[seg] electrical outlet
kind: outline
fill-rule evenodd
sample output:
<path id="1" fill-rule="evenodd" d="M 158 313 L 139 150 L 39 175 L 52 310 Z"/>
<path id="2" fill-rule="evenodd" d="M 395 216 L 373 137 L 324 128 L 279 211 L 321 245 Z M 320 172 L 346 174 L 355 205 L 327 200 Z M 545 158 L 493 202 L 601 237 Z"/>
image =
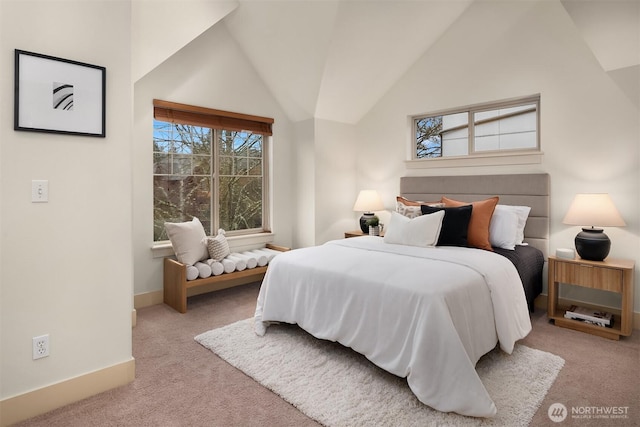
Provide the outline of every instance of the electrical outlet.
<path id="1" fill-rule="evenodd" d="M 43 358 L 49 356 L 49 334 L 48 334 L 32 338 L 33 352 L 33 360 Z"/>

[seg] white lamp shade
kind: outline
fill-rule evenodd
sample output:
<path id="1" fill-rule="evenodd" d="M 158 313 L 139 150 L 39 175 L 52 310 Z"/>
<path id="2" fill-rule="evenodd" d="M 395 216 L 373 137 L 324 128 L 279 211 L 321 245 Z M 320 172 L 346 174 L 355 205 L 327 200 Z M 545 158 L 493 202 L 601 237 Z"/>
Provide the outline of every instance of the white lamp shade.
<path id="1" fill-rule="evenodd" d="M 376 190 L 361 190 L 354 205 L 353 209 L 354 211 L 369 212 L 384 210 L 384 205 L 380 196 Z"/>
<path id="2" fill-rule="evenodd" d="M 613 203 L 609 195 L 605 193 L 599 193 L 595 194 L 577 194 L 563 220 L 564 224 L 572 225 L 605 227 L 612 226 L 625 226 L 626 224 Z"/>

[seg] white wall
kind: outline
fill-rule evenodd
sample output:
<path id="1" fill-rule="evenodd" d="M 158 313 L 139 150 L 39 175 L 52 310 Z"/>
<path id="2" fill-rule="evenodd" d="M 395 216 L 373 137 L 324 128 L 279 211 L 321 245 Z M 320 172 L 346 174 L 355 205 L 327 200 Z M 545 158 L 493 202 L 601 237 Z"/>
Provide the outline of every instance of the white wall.
<path id="1" fill-rule="evenodd" d="M 315 245 L 316 237 L 316 208 L 315 185 L 316 181 L 315 172 L 315 119 L 301 120 L 293 124 L 295 143 L 293 148 L 295 161 L 293 168 L 294 179 L 293 188 L 297 207 L 296 211 L 293 238 L 293 247 L 305 247 Z"/>
<path id="2" fill-rule="evenodd" d="M 316 202 L 315 231 L 316 239 L 315 244 L 322 244 L 329 240 L 344 238 L 344 231 L 358 230 L 361 212 L 357 213 L 352 212 L 351 218 L 342 218 L 336 213 L 352 210 L 360 188 L 356 188 L 356 159 L 358 155 L 356 151 L 356 133 L 353 125 L 324 120 L 315 119 L 315 198 Z"/>
<path id="3" fill-rule="evenodd" d="M 356 133 L 353 125 L 318 119 L 311 119 L 295 123 L 295 185 L 294 189 L 298 208 L 294 230 L 294 247 L 307 247 L 321 244 L 334 239 L 344 238 L 344 231 L 358 229 L 358 218 L 350 218 L 354 213 L 349 214 L 357 196 L 357 190 L 355 184 L 356 144 Z"/>
<path id="4" fill-rule="evenodd" d="M 627 223 L 627 227 L 605 229 L 612 241 L 611 256 L 636 260 L 635 311 L 640 311 L 640 255 L 639 251 L 640 207 L 640 129 L 638 109 L 601 67 L 581 38 L 562 6 L 555 2 L 475 2 L 443 36 L 406 74 L 367 115 L 358 125 L 358 185 L 372 181 L 380 191 L 388 208 L 392 210 L 401 175 L 495 174 L 545 172 L 551 175 L 551 223 L 550 254 L 558 247 L 573 247 L 573 239 L 580 228 L 562 225 L 562 219 L 575 193 L 608 191 Z M 408 116 L 427 112 L 532 94 L 541 93 L 541 143 L 544 154 L 542 163 L 517 166 L 409 169 L 404 162 L 408 157 L 409 131 Z M 573 288 L 567 297 L 614 305 L 619 301 L 616 294 L 598 295 Z"/>
<path id="5" fill-rule="evenodd" d="M 131 133 L 132 99 L 130 51 L 130 4 L 125 1 L 2 1 L 0 13 L 0 67 L 3 76 L 0 88 L 0 189 L 1 193 L 0 222 L 0 307 L 1 313 L 0 348 L 0 399 L 4 399 L 103 368 L 132 361 L 131 336 L 132 291 L 131 184 Z M 106 138 L 97 138 L 14 131 L 11 126 L 13 119 L 13 80 L 14 52 L 15 48 L 107 67 Z M 31 179 L 49 179 L 49 203 L 30 203 Z M 32 337 L 50 333 L 50 356 L 33 362 L 31 353 Z"/>
<path id="6" fill-rule="evenodd" d="M 152 99 L 157 99 L 274 118 L 274 133 L 271 146 L 271 175 L 273 181 L 271 215 L 272 221 L 273 243 L 291 247 L 295 206 L 292 190 L 293 175 L 292 168 L 293 157 L 292 126 L 289 121 L 241 50 L 230 36 L 225 26 L 218 23 L 172 56 L 140 80 L 135 83 L 134 132 L 133 157 L 134 229 L 135 295 L 162 290 L 162 256 L 173 253 L 169 251 L 152 251 L 153 241 L 152 131 L 153 119 Z M 232 241 L 230 245 L 232 250 L 242 243 L 260 245 L 259 240 Z"/>

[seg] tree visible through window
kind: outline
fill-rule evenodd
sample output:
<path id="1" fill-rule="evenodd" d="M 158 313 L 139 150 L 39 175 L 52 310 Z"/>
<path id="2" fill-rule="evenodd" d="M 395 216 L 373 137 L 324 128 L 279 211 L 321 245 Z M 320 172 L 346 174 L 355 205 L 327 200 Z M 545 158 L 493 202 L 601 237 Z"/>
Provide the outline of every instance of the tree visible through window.
<path id="1" fill-rule="evenodd" d="M 219 132 L 219 157 L 220 161 L 219 176 L 219 219 L 220 227 L 226 230 L 237 230 L 258 229 L 262 227 L 263 167 L 263 135 L 246 132 L 228 131 L 224 130 Z"/>
<path id="2" fill-rule="evenodd" d="M 212 186 L 214 179 L 212 173 L 212 129 L 189 125 L 173 124 L 154 120 L 154 136 L 153 140 L 154 158 L 154 241 L 167 239 L 163 223 L 188 221 L 197 216 L 206 230 L 210 231 L 212 226 L 211 216 L 212 210 Z"/>
<path id="3" fill-rule="evenodd" d="M 441 136 L 442 130 L 442 116 L 437 116 L 433 117 L 427 117 L 416 120 L 416 130 L 417 158 L 425 158 L 442 157 L 442 140 Z"/>
<path id="4" fill-rule="evenodd" d="M 265 148 L 268 134 L 253 131 L 221 129 L 193 124 L 201 120 L 183 120 L 190 123 L 181 123 L 173 115 L 174 123 L 154 118 L 153 150 L 154 154 L 154 241 L 167 240 L 164 223 L 189 221 L 195 216 L 201 221 L 208 235 L 215 235 L 219 227 L 231 234 L 238 232 L 261 232 L 268 228 L 264 213 L 266 209 Z"/>

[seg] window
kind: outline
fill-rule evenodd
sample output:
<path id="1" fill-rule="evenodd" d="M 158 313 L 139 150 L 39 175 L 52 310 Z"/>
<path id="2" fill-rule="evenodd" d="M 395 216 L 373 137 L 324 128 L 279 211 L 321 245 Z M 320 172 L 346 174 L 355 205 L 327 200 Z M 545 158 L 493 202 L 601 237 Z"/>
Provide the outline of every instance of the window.
<path id="1" fill-rule="evenodd" d="M 154 241 L 168 240 L 163 223 L 189 221 L 195 216 L 200 219 L 208 235 L 215 235 L 220 227 L 229 235 L 267 231 L 269 227 L 268 216 L 267 148 L 273 119 L 234 113 L 154 100 L 153 158 L 154 212 Z"/>
<path id="2" fill-rule="evenodd" d="M 429 159 L 466 156 L 479 156 L 500 152 L 539 151 L 539 95 L 513 100 L 496 102 L 413 117 L 414 159 Z"/>

